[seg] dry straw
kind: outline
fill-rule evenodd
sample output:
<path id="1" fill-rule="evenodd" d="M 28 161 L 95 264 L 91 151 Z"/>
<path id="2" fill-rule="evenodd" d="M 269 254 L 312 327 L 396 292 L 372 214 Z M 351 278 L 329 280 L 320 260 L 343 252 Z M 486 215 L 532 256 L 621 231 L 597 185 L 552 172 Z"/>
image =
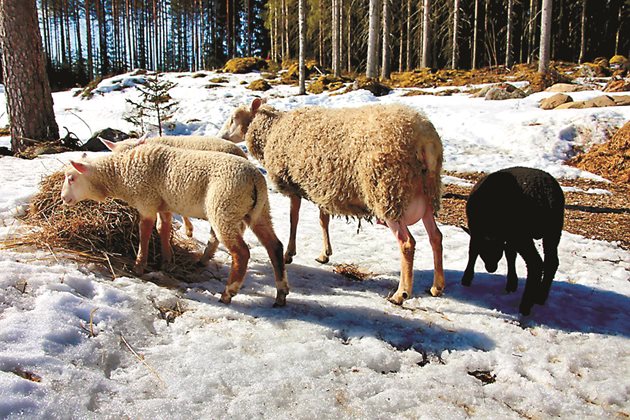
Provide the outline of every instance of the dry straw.
<path id="1" fill-rule="evenodd" d="M 68 257 L 80 263 L 97 263 L 116 277 L 121 275 L 130 276 L 137 250 L 139 213 L 121 201 L 109 199 L 101 203 L 86 201 L 70 207 L 63 205 L 60 194 L 64 178 L 63 172 L 57 172 L 41 180 L 39 193 L 35 195 L 23 220 L 28 225 L 32 227 L 25 235 L 3 241 L 0 245 L 10 249 L 36 248 L 50 251 L 56 260 L 55 251 L 61 251 Z M 168 267 L 168 275 L 176 280 L 187 281 L 192 273 L 199 270 L 196 264 L 198 258 L 195 254 L 199 246 L 196 241 L 185 238 L 174 231 L 172 239 L 175 263 Z M 158 267 L 160 259 L 159 239 L 154 229 L 151 241 L 149 263 L 150 267 Z"/>

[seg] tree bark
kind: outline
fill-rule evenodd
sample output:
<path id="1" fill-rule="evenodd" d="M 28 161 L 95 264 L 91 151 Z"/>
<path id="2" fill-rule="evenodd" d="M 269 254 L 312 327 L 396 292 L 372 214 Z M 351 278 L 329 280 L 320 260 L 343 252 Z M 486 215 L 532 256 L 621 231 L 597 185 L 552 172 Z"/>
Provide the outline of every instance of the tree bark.
<path id="1" fill-rule="evenodd" d="M 382 17 L 382 22 L 383 27 L 382 34 L 382 56 L 381 79 L 389 79 L 391 74 L 391 56 L 390 35 L 390 31 L 389 0 L 383 0 Z"/>
<path id="2" fill-rule="evenodd" d="M 378 0 L 369 0 L 369 26 L 368 43 L 367 60 L 366 77 L 371 78 L 377 77 L 377 49 L 378 27 Z"/>
<path id="3" fill-rule="evenodd" d="M 425 68 L 430 66 L 430 20 L 431 4 L 431 0 L 424 0 L 423 7 L 423 23 L 422 52 L 421 67 L 425 67 Z"/>
<path id="4" fill-rule="evenodd" d="M 540 47 L 540 54 L 538 70 L 539 73 L 546 74 L 548 71 L 550 59 L 551 24 L 552 10 L 552 0 L 543 0 L 542 5 Z"/>
<path id="5" fill-rule="evenodd" d="M 459 16 L 459 12 L 460 4 L 459 0 L 454 0 L 453 5 L 454 3 L 453 18 L 453 30 L 452 49 L 452 53 L 451 68 L 456 69 L 458 61 L 458 36 Z"/>
<path id="6" fill-rule="evenodd" d="M 513 11 L 513 0 L 508 0 L 507 17 L 506 40 L 506 47 L 505 66 L 509 68 L 512 64 L 513 59 L 512 44 L 512 37 L 513 15 L 512 17 Z"/>
<path id="7" fill-rule="evenodd" d="M 406 71 L 411 71 L 412 61 L 411 53 L 412 25 L 411 26 L 412 19 L 412 5 L 411 0 L 407 0 L 407 9 L 406 32 Z"/>
<path id="8" fill-rule="evenodd" d="M 582 0 L 581 21 L 580 49 L 579 54 L 578 63 L 583 63 L 585 57 L 586 51 L 586 12 L 587 0 Z"/>
<path id="9" fill-rule="evenodd" d="M 339 77 L 341 73 L 339 56 L 340 58 L 339 47 L 339 11 L 338 0 L 332 0 L 331 10 L 332 18 L 331 32 L 332 44 L 332 56 L 331 58 L 333 74 L 335 77 Z"/>
<path id="10" fill-rule="evenodd" d="M 299 70 L 299 95 L 303 95 L 306 94 L 305 83 L 306 76 L 305 65 L 305 54 L 306 32 L 305 18 L 306 10 L 305 0 L 298 0 L 298 9 L 299 43 L 299 56 L 298 60 Z"/>
<path id="11" fill-rule="evenodd" d="M 478 28 L 479 4 L 479 0 L 475 0 L 474 8 L 473 27 L 472 53 L 472 62 L 471 66 L 473 70 L 477 68 L 477 60 Z"/>
<path id="12" fill-rule="evenodd" d="M 1 0 L 0 5 L 0 44 L 2 51 L 3 75 L 10 125 L 12 151 L 17 152 L 23 150 L 28 140 L 42 141 L 59 139 L 59 135 L 53 108 L 53 101 L 47 75 L 35 0 Z"/>

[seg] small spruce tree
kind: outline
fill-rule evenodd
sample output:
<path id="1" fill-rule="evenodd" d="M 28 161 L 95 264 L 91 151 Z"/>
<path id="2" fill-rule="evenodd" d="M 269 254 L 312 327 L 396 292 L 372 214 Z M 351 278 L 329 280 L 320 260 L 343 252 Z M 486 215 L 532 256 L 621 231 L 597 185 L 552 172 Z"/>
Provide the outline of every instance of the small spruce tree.
<path id="1" fill-rule="evenodd" d="M 124 119 L 129 122 L 140 128 L 142 136 L 146 132 L 146 128 L 152 125 L 158 128 L 159 135 L 163 135 L 163 123 L 171 119 L 176 109 L 178 102 L 172 99 L 169 92 L 176 84 L 172 82 L 159 79 L 157 72 L 154 77 L 147 78 L 146 84 L 136 86 L 140 93 L 140 97 L 137 102 L 130 99 L 125 100 L 132 106 L 132 110 Z"/>

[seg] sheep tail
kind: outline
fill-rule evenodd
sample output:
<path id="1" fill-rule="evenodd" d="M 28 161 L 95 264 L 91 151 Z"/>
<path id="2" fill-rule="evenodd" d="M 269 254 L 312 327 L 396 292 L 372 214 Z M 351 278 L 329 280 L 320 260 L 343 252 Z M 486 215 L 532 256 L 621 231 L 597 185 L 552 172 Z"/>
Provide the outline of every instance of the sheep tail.
<path id="1" fill-rule="evenodd" d="M 422 169 L 422 184 L 423 190 L 427 196 L 431 198 L 433 208 L 436 216 L 441 207 L 442 186 L 441 177 L 441 173 L 443 157 L 443 150 L 441 142 L 437 135 L 422 138 L 418 143 L 417 150 L 417 158 L 421 165 Z"/>

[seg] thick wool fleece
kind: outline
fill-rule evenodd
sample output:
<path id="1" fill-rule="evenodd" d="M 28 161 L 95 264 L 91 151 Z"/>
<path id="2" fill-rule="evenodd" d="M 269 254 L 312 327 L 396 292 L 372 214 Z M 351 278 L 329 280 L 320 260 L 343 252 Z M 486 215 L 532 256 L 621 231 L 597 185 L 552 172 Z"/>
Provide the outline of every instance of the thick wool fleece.
<path id="1" fill-rule="evenodd" d="M 265 104 L 258 111 L 248 129 L 246 139 L 250 153 L 259 160 L 268 171 L 272 181 L 286 194 L 295 194 L 308 199 L 330 214 L 364 217 L 375 216 L 381 219 L 399 220 L 419 187 L 431 198 L 435 212 L 439 209 L 441 190 L 442 143 L 434 127 L 425 117 L 409 107 L 398 105 L 373 105 L 355 108 L 331 109 L 315 107 L 307 107 L 288 112 L 280 112 Z"/>
<path id="2" fill-rule="evenodd" d="M 213 151 L 225 153 L 245 158 L 247 158 L 245 152 L 239 147 L 232 142 L 215 137 L 207 136 L 161 136 L 147 139 L 145 144 L 155 144 L 192 150 L 207 151 Z M 116 152 L 124 151 L 136 145 L 138 140 L 134 139 L 130 139 L 116 143 Z"/>
<path id="3" fill-rule="evenodd" d="M 141 215 L 154 215 L 162 210 L 186 216 L 209 220 L 221 241 L 240 235 L 244 226 L 241 222 L 254 223 L 262 214 L 269 218 L 269 208 L 266 182 L 258 169 L 247 160 L 226 153 L 191 151 L 152 144 L 145 144 L 126 151 L 111 154 L 91 161 L 94 169 L 88 176 L 94 189 L 106 192 L 108 196 L 122 199 L 139 211 Z"/>

